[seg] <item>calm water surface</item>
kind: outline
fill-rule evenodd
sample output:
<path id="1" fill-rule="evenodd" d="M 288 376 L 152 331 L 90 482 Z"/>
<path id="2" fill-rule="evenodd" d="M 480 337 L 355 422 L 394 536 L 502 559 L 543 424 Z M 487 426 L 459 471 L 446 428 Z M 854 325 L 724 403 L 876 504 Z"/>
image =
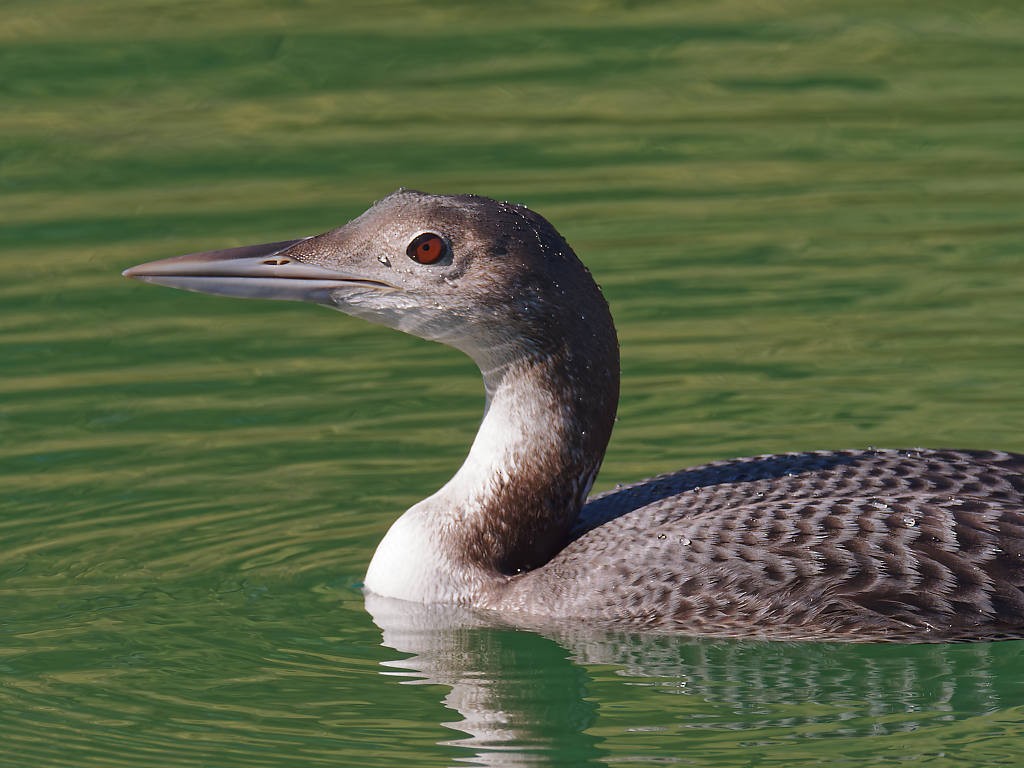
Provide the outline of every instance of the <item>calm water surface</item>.
<path id="1" fill-rule="evenodd" d="M 16 766 L 633 765 L 1018 765 L 1024 748 L 1024 643 L 895 647 L 743 642 L 601 634 L 576 625 L 540 634 L 437 610 L 365 602 L 358 585 L 377 541 L 397 514 L 438 487 L 458 466 L 479 421 L 483 395 L 472 364 L 457 353 L 310 306 L 232 301 L 129 284 L 117 275 L 124 266 L 177 253 L 314 234 L 342 223 L 400 184 L 442 192 L 471 191 L 530 204 L 556 223 L 601 281 L 620 326 L 624 399 L 599 489 L 704 460 L 775 451 L 876 446 L 1024 447 L 1024 13 L 1012 3 L 581 3 L 550 7 L 457 3 L 15 2 L 0 8 L 0 529 L 0 764 Z"/>

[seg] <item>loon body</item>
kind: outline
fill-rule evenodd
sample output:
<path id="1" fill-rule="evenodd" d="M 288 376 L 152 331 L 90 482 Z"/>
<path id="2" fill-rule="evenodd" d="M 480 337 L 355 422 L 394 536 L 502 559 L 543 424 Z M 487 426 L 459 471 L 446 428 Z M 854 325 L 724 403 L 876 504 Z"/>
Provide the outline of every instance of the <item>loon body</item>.
<path id="1" fill-rule="evenodd" d="M 487 396 L 484 417 L 467 459 L 448 484 L 401 515 L 384 537 L 369 566 L 364 587 L 384 597 L 487 609 L 532 621 L 577 618 L 610 625 L 704 634 L 806 639 L 931 641 L 1024 637 L 1024 455 L 994 451 L 848 451 L 774 455 L 720 462 L 657 477 L 586 500 L 608 444 L 619 398 L 618 340 L 608 307 L 595 282 L 567 243 L 543 217 L 524 207 L 471 195 L 437 196 L 401 189 L 341 228 L 310 238 L 163 259 L 126 270 L 126 277 L 188 290 L 231 296 L 309 301 L 459 349 L 473 358 L 482 372 Z"/>

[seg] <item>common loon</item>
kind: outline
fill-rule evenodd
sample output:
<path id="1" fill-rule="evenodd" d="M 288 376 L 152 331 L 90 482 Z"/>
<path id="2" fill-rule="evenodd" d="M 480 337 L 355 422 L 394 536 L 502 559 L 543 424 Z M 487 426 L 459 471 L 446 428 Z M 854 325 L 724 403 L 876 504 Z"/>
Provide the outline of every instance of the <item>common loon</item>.
<path id="1" fill-rule="evenodd" d="M 996 451 L 874 450 L 792 453 L 724 461 L 659 476 L 587 500 L 611 434 L 619 395 L 619 347 L 609 307 L 589 272 L 550 222 L 526 207 L 472 195 L 439 196 L 401 188 L 341 228 L 314 237 L 180 256 L 131 267 L 124 276 L 191 291 L 239 297 L 309 301 L 459 349 L 471 357 L 482 372 L 487 397 L 483 419 L 466 461 L 448 483 L 399 517 L 378 546 L 365 578 L 366 591 L 415 602 L 457 604 L 535 620 L 572 618 L 622 627 L 714 635 L 801 639 L 931 641 L 1024 637 L 1024 455 Z"/>

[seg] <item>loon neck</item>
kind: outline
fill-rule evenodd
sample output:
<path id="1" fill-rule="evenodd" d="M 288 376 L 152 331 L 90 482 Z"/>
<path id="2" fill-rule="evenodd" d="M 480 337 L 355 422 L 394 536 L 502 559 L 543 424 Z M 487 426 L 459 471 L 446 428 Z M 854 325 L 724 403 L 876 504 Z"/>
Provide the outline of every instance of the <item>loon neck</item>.
<path id="1" fill-rule="evenodd" d="M 366 588 L 381 595 L 424 602 L 478 603 L 481 592 L 511 576 L 543 565 L 566 544 L 568 532 L 583 504 L 598 472 L 614 421 L 618 395 L 618 350 L 609 316 L 607 330 L 590 328 L 588 336 L 597 343 L 572 344 L 580 339 L 566 339 L 544 350 L 534 350 L 494 364 L 492 353 L 473 354 L 484 375 L 487 402 L 484 417 L 466 461 L 448 483 L 430 497 L 412 507 L 393 525 L 376 551 L 366 576 Z"/>

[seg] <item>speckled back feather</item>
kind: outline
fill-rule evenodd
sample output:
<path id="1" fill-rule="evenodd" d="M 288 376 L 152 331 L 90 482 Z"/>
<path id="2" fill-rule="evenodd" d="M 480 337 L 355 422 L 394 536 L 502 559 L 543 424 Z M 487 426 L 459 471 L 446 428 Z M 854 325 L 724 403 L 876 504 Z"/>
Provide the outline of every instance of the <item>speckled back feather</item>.
<path id="1" fill-rule="evenodd" d="M 547 593 L 550 615 L 575 615 L 612 623 L 706 634 L 801 638 L 924 641 L 1024 636 L 1024 456 L 1002 452 L 873 450 L 773 455 L 715 463 L 651 479 L 598 496 L 583 509 L 569 543 L 552 561 L 511 584 L 503 607 L 514 610 L 521 594 Z"/>

